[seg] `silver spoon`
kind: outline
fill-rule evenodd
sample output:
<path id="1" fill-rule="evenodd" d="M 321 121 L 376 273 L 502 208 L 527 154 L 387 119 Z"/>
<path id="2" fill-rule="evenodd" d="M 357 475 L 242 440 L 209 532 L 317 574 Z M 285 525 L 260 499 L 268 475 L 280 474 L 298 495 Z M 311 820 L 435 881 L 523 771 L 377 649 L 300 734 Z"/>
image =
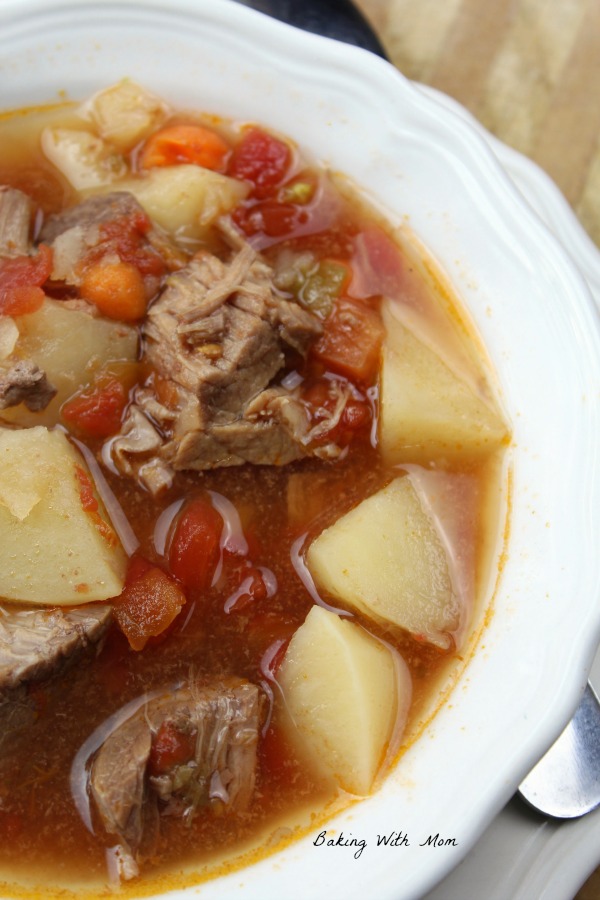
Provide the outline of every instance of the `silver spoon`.
<path id="1" fill-rule="evenodd" d="M 579 817 L 600 806 L 600 701 L 588 682 L 581 702 L 568 726 L 519 786 L 519 795 L 531 806 L 548 816 L 562 819 Z"/>

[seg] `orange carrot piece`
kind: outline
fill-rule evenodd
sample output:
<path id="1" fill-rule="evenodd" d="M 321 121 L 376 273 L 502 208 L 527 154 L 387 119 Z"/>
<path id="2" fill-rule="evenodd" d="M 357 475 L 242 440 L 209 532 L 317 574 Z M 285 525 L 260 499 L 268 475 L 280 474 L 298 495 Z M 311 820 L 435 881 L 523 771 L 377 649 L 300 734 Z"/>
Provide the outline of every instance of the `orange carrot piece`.
<path id="1" fill-rule="evenodd" d="M 231 151 L 230 145 L 214 131 L 201 125 L 172 125 L 155 132 L 146 142 L 139 157 L 139 166 L 143 169 L 189 163 L 213 170 L 222 171 Z"/>
<path id="2" fill-rule="evenodd" d="M 133 264 L 123 262 L 104 264 L 100 263 L 89 267 L 83 275 L 81 286 L 81 295 L 96 306 L 100 312 L 110 318 L 128 322 L 142 318 L 146 311 L 147 300 L 143 276 Z"/>

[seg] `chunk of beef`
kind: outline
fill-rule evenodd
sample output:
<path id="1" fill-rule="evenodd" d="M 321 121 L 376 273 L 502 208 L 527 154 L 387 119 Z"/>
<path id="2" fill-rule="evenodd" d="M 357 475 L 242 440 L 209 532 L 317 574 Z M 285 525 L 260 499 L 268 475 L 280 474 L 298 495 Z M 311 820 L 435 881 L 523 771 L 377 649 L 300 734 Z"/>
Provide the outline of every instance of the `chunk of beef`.
<path id="1" fill-rule="evenodd" d="M 35 702 L 29 690 L 31 686 L 59 675 L 86 655 L 97 652 L 112 620 L 112 608 L 105 604 L 97 604 L 76 608 L 28 608 L 9 605 L 0 608 L 0 766 L 4 765 L 18 749 L 21 744 L 19 735 L 35 722 L 37 714 Z"/>
<path id="2" fill-rule="evenodd" d="M 141 207 L 133 195 L 126 191 L 120 191 L 90 197 L 80 203 L 47 217 L 40 232 L 40 241 L 51 244 L 60 236 L 74 228 L 81 229 L 81 233 L 88 234 L 102 224 L 123 216 L 129 216 L 143 212 Z"/>
<path id="3" fill-rule="evenodd" d="M 22 685 L 40 681 L 57 674 L 77 660 L 86 650 L 97 646 L 106 633 L 112 618 L 111 606 L 104 604 L 92 604 L 73 608 L 23 608 L 6 605 L 0 608 L 0 696 L 5 695 Z"/>
<path id="4" fill-rule="evenodd" d="M 23 403 L 30 411 L 38 411 L 44 409 L 57 393 L 57 389 L 50 384 L 45 373 L 32 360 L 20 360 L 7 369 L 0 369 L 0 410 Z"/>
<path id="5" fill-rule="evenodd" d="M 134 196 L 126 191 L 117 191 L 106 194 L 90 197 L 80 203 L 47 217 L 40 232 L 40 240 L 50 245 L 53 250 L 53 280 L 78 285 L 81 280 L 82 264 L 90 252 L 98 248 L 103 242 L 102 226 L 117 220 L 128 220 L 148 224 L 145 212 Z M 143 226 L 143 246 L 147 252 L 155 252 L 162 260 L 169 258 L 173 269 L 183 264 L 183 257 L 166 237 L 155 228 Z M 114 249 L 110 243 L 106 246 L 107 262 L 115 262 Z M 158 288 L 154 283 L 152 293 Z"/>
<path id="6" fill-rule="evenodd" d="M 137 864 L 151 848 L 152 838 L 160 815 L 191 817 L 202 807 L 218 805 L 225 812 L 243 812 L 251 801 L 255 784 L 258 741 L 263 699 L 258 687 L 246 681 L 232 679 L 203 687 L 194 683 L 154 697 L 116 729 L 101 746 L 92 764 L 90 776 L 90 789 L 102 824 L 109 834 L 116 835 L 121 843 L 118 856 L 121 876 L 127 879 L 137 872 Z M 180 748 L 173 761 L 162 756 L 157 745 L 166 731 Z"/>
<path id="7" fill-rule="evenodd" d="M 271 270 L 246 244 L 227 265 L 208 252 L 200 254 L 184 269 L 170 276 L 165 291 L 151 308 L 144 329 L 147 346 L 147 359 L 167 378 L 195 394 L 209 416 L 238 412 L 248 400 L 265 388 L 283 365 L 286 335 L 281 328 L 281 301 L 272 291 Z M 298 314 L 303 326 L 295 330 L 296 349 L 304 349 L 322 331 L 319 320 L 298 306 Z"/>
<path id="8" fill-rule="evenodd" d="M 29 237 L 32 214 L 32 203 L 29 197 L 19 190 L 0 184 L 0 257 L 14 257 L 28 254 L 30 247 Z"/>
<path id="9" fill-rule="evenodd" d="M 151 389 L 139 390 L 124 424 L 122 435 L 112 442 L 113 459 L 120 470 L 137 476 L 153 493 L 163 488 L 175 470 L 190 469 L 200 470 L 245 463 L 281 465 L 309 455 L 332 456 L 341 451 L 334 444 L 318 446 L 312 442 L 310 414 L 298 391 L 277 383 L 289 354 L 306 354 L 311 343 L 323 332 L 320 319 L 297 303 L 282 297 L 273 287 L 273 270 L 238 236 L 234 256 L 226 263 L 207 251 L 201 252 L 183 269 L 171 275 L 161 296 L 150 308 L 144 328 L 146 358 L 169 388 L 170 400 L 165 404 Z M 140 413 L 150 425 L 150 431 L 140 417 Z"/>

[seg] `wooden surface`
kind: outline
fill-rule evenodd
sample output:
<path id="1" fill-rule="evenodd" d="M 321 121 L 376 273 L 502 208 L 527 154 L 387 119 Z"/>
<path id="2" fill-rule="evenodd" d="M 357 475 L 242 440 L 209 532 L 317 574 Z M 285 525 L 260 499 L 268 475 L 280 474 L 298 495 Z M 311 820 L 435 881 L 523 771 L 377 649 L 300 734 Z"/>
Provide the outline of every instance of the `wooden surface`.
<path id="1" fill-rule="evenodd" d="M 592 239 L 600 248 L 600 0 L 354 0 L 378 35 L 390 60 L 408 77 L 440 89 L 462 103 L 493 134 L 539 164 L 557 183 Z M 577 893 L 577 900 L 600 900 L 600 867 Z"/>
<path id="2" fill-rule="evenodd" d="M 460 101 L 495 135 L 536 162 L 555 180 L 595 243 L 600 247 L 600 0 L 354 0 L 377 32 L 391 61 L 408 77 L 434 86 Z"/>

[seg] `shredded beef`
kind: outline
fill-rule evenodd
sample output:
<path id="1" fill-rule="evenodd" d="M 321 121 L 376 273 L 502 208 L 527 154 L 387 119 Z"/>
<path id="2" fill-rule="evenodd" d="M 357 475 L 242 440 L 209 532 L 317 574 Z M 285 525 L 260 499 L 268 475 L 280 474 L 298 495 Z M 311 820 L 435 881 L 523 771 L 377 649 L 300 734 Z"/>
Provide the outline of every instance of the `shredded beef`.
<path id="1" fill-rule="evenodd" d="M 293 354 L 305 355 L 312 342 L 322 333 L 322 320 L 294 301 L 284 298 L 273 286 L 273 270 L 247 243 L 226 233 L 235 250 L 230 260 L 225 262 L 207 251 L 201 251 L 183 268 L 167 277 L 164 291 L 150 309 L 143 330 L 146 359 L 169 389 L 170 401 L 164 402 L 153 388 L 139 388 L 120 435 L 111 442 L 114 462 L 121 471 L 135 476 L 154 494 L 169 484 L 175 470 L 201 470 L 244 463 L 282 465 L 309 455 L 334 456 L 341 451 L 334 445 L 313 445 L 310 417 L 297 389 L 288 389 L 279 381 L 287 360 Z"/>
<path id="2" fill-rule="evenodd" d="M 86 648 L 97 644 L 104 636 L 112 619 L 111 606 L 104 604 L 91 604 L 81 607 L 67 609 L 55 608 L 22 608 L 6 605 L 0 609 L 0 695 L 22 685 L 42 680 L 58 673 L 77 659 Z"/>
<path id="3" fill-rule="evenodd" d="M 126 878 L 136 875 L 139 861 L 152 852 L 152 846 L 162 815 L 190 818 L 209 804 L 218 804 L 223 812 L 244 811 L 252 800 L 256 776 L 257 752 L 263 697 L 258 687 L 242 679 L 230 679 L 206 686 L 193 683 L 175 690 L 168 689 L 146 701 L 141 708 L 116 728 L 103 743 L 93 762 L 90 775 L 91 793 L 104 828 L 121 842 L 118 857 L 121 877 Z M 186 757 L 161 765 L 157 771 L 151 757 L 153 745 L 165 727 L 181 735 L 188 750 Z"/>

